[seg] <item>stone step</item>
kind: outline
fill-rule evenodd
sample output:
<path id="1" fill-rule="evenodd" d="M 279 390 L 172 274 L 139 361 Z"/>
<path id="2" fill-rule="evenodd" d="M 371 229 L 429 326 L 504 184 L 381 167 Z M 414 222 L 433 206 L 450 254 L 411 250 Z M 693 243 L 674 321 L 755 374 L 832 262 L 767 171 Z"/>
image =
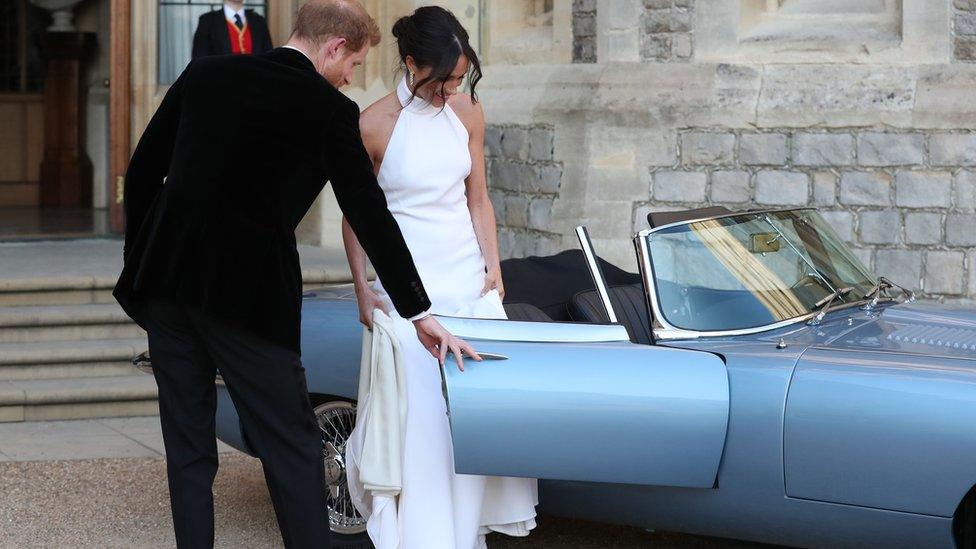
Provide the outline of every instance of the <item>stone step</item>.
<path id="1" fill-rule="evenodd" d="M 154 378 L 148 375 L 136 376 L 126 375 L 71 379 L 18 380 L 0 381 L 0 422 L 130 416 L 158 414 L 157 390 Z"/>
<path id="2" fill-rule="evenodd" d="M 145 337 L 129 339 L 69 341 L 57 341 L 38 343 L 0 343 L 0 381 L 13 380 L 79 378 L 107 376 L 127 376 L 141 374 L 131 364 L 131 359 L 149 348 Z"/>
<path id="3" fill-rule="evenodd" d="M 145 332 L 131 321 L 118 304 L 88 304 L 77 305 L 17 306 L 0 308 L 0 343 L 35 342 L 51 341 L 123 339 L 145 337 Z"/>
<path id="4" fill-rule="evenodd" d="M 0 307 L 14 306 L 49 305 L 103 304 L 116 303 L 111 293 L 116 281 L 116 276 L 76 276 L 66 275 L 53 277 L 9 278 L 0 278 Z"/>

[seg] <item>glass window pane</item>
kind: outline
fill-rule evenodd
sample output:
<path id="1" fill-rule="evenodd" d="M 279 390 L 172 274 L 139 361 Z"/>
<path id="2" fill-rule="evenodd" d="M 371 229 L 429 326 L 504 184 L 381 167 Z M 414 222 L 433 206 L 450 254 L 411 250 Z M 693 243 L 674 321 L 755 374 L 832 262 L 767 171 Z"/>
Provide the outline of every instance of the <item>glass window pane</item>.
<path id="1" fill-rule="evenodd" d="M 160 85 L 168 85 L 175 81 L 191 59 L 193 38 L 200 16 L 210 11 L 223 9 L 223 3 L 203 0 L 159 0 L 158 67 L 158 81 Z M 266 0 L 249 0 L 244 2 L 244 8 L 253 10 L 262 16 L 266 16 Z"/>

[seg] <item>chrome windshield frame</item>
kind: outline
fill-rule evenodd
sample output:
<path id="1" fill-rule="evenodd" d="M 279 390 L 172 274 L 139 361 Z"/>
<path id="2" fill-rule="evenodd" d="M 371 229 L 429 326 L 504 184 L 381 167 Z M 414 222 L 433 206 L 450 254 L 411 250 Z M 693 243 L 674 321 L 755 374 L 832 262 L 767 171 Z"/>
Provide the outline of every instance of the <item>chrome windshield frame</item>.
<path id="1" fill-rule="evenodd" d="M 643 280 L 645 295 L 652 321 L 652 333 L 655 340 L 667 340 L 694 339 L 710 337 L 725 337 L 754 334 L 770 331 L 805 322 L 817 315 L 818 310 L 803 315 L 769 324 L 747 328 L 724 330 L 694 330 L 677 327 L 670 323 L 663 314 L 657 294 L 654 272 L 647 240 L 649 235 L 674 227 L 688 225 L 703 221 L 720 219 L 745 215 L 758 215 L 794 211 L 817 211 L 813 208 L 779 208 L 726 214 L 699 218 L 671 223 L 650 229 L 641 230 L 634 237 L 634 244 L 641 276 Z M 866 301 L 863 299 L 852 302 L 842 303 L 830 310 L 837 310 L 851 307 Z"/>

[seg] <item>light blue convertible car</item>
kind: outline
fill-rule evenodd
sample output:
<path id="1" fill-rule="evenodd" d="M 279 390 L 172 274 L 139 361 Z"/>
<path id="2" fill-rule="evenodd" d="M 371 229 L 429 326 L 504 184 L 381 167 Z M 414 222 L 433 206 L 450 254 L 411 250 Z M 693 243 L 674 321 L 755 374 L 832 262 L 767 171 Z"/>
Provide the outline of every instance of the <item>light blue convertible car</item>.
<path id="1" fill-rule="evenodd" d="M 451 361 L 443 371 L 458 472 L 540 478 L 541 513 L 659 529 L 805 547 L 975 547 L 976 531 L 976 312 L 914 302 L 914 294 L 893 284 L 902 273 L 872 274 L 814 211 L 804 209 L 738 212 L 714 208 L 649 215 L 650 228 L 635 236 L 636 274 L 627 273 L 597 259 L 582 228 L 579 232 L 584 251 L 506 261 L 505 276 L 510 320 L 442 318 L 442 324 L 491 358 L 458 372 Z M 355 417 L 361 331 L 350 288 L 330 288 L 308 295 L 303 308 L 303 347 L 309 387 L 323 431 L 332 528 L 343 544 L 364 544 L 364 524 L 347 499 L 342 454 Z M 219 391 L 218 437 L 251 453 L 225 387 Z"/>

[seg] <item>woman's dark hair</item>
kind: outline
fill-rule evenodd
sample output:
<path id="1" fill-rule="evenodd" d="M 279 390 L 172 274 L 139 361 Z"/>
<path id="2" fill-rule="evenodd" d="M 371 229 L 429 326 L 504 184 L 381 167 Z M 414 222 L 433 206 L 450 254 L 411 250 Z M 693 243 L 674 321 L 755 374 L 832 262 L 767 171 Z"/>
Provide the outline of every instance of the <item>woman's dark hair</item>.
<path id="1" fill-rule="evenodd" d="M 446 9 L 436 6 L 427 6 L 416 9 L 412 15 L 401 17 L 393 26 L 392 33 L 396 39 L 401 62 L 406 65 L 406 57 L 411 55 L 418 67 L 430 67 L 432 71 L 430 75 L 416 83 L 415 90 L 432 81 L 440 81 L 442 94 L 444 84 L 450 77 L 461 55 L 465 56 L 469 63 L 469 90 L 473 101 L 477 101 L 475 88 L 482 75 L 479 59 L 469 43 L 469 35 L 454 15 Z"/>

